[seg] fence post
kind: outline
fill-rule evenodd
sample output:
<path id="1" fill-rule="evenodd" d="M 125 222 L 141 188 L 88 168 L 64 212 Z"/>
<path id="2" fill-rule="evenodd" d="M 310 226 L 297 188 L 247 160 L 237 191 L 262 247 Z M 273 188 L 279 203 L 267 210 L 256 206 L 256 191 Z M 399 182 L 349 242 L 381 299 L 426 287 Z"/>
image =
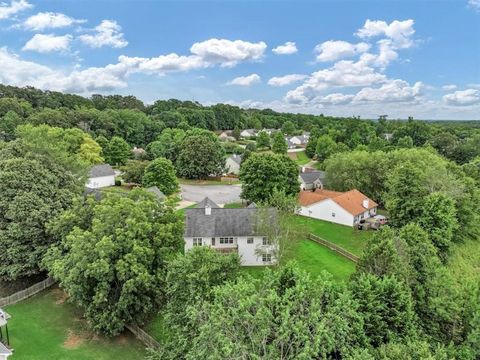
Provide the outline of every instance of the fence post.
<path id="1" fill-rule="evenodd" d="M 321 245 L 326 247 L 342 256 L 347 259 L 355 263 L 357 263 L 359 259 L 359 257 L 353 254 L 339 246 L 315 235 L 310 233 L 308 236 L 309 239 Z"/>

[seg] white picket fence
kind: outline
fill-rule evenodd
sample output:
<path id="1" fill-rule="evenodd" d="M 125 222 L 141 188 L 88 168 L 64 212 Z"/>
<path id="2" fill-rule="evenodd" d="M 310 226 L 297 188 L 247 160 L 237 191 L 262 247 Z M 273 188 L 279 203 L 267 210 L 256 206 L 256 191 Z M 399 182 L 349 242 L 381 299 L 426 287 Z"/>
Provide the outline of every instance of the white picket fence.
<path id="1" fill-rule="evenodd" d="M 0 307 L 2 307 L 13 304 L 26 299 L 57 283 L 53 278 L 50 277 L 46 279 L 27 288 L 11 295 L 6 297 L 0 298 Z"/>

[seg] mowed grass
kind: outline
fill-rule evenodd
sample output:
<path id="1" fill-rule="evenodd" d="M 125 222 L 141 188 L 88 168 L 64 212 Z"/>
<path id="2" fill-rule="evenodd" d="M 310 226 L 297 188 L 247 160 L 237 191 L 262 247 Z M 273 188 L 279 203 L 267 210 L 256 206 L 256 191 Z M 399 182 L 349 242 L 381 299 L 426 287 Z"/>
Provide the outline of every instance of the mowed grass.
<path id="1" fill-rule="evenodd" d="M 358 256 L 360 256 L 369 238 L 373 235 L 374 231 L 362 231 L 346 226 L 329 222 L 297 215 L 292 215 L 291 222 L 291 226 L 299 232 L 306 233 L 311 233 L 333 243 Z"/>
<path id="2" fill-rule="evenodd" d="M 304 165 L 310 162 L 312 160 L 306 155 L 305 151 L 301 151 L 296 153 L 297 155 L 296 163 L 299 165 Z"/>
<path id="3" fill-rule="evenodd" d="M 106 360 L 127 359 L 132 360 L 143 359 L 146 353 L 143 345 L 139 342 L 128 332 L 114 338 L 108 338 L 96 335 L 89 330 L 86 322 L 82 317 L 82 310 L 65 301 L 65 294 L 59 288 L 53 288 L 42 292 L 35 296 L 16 304 L 8 306 L 5 310 L 13 317 L 8 322 L 11 346 L 15 349 L 11 360 L 37 360 L 41 359 L 64 360 Z"/>

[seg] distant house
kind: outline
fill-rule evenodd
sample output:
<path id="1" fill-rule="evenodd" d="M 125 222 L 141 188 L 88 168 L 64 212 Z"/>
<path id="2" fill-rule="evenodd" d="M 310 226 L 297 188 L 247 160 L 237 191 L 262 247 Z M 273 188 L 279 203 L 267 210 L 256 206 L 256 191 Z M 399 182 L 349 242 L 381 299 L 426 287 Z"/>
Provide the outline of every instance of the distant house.
<path id="1" fill-rule="evenodd" d="M 233 174 L 238 175 L 240 171 L 240 168 L 242 156 L 241 155 L 233 154 L 226 159 L 226 173 L 229 174 Z"/>
<path id="2" fill-rule="evenodd" d="M 166 197 L 164 193 L 156 186 L 153 186 L 146 189 L 146 190 L 151 193 L 155 195 L 159 201 L 161 201 L 165 200 Z"/>
<path id="3" fill-rule="evenodd" d="M 7 326 L 7 321 L 11 318 L 9 317 L 11 316 L 1 309 L 0 310 L 0 360 L 5 360 L 14 353 L 10 347 L 8 331 Z"/>
<path id="4" fill-rule="evenodd" d="M 378 204 L 357 190 L 354 189 L 347 192 L 339 192 L 324 190 L 317 190 L 313 192 L 309 191 L 301 191 L 299 195 L 300 210 L 299 214 L 305 216 L 328 221 L 349 226 L 357 225 L 361 220 L 376 216 Z"/>
<path id="5" fill-rule="evenodd" d="M 242 131 L 241 130 L 240 136 L 243 138 L 249 138 L 253 137 L 257 135 L 257 130 L 253 129 L 246 129 Z"/>
<path id="6" fill-rule="evenodd" d="M 266 132 L 266 133 L 270 136 L 279 130 L 276 129 L 266 128 L 265 127 L 262 131 Z"/>
<path id="7" fill-rule="evenodd" d="M 285 136 L 285 140 L 287 144 L 288 149 L 295 149 L 297 146 L 297 144 L 296 144 L 290 140 L 292 138 L 286 137 Z"/>
<path id="8" fill-rule="evenodd" d="M 87 188 L 94 189 L 107 187 L 115 185 L 115 173 L 112 167 L 108 164 L 99 164 L 101 165 L 96 165 L 91 168 L 86 186 Z"/>
<path id="9" fill-rule="evenodd" d="M 237 140 L 232 136 L 232 132 L 231 130 L 228 130 L 221 132 L 219 136 L 218 136 L 221 141 L 233 141 Z"/>
<path id="10" fill-rule="evenodd" d="M 290 137 L 290 141 L 296 145 L 299 146 L 306 146 L 307 142 L 308 142 L 309 136 L 305 134 L 301 135 L 298 135 Z"/>
<path id="11" fill-rule="evenodd" d="M 390 141 L 393 139 L 393 133 L 384 133 L 383 136 L 385 140 Z"/>
<path id="12" fill-rule="evenodd" d="M 303 172 L 299 174 L 299 176 L 300 186 L 301 190 L 308 190 L 323 189 L 325 181 L 326 175 L 327 174 L 323 171 L 311 171 L 307 172 Z"/>
<path id="13" fill-rule="evenodd" d="M 206 198 L 194 208 L 185 210 L 185 229 L 184 233 L 185 247 L 185 252 L 196 246 L 208 246 L 222 253 L 238 253 L 241 258 L 241 265 L 246 266 L 272 265 L 276 263 L 276 247 L 269 241 L 268 237 L 259 230 L 258 221 L 258 209 L 253 205 L 247 208 L 221 208 L 209 198 Z M 274 216 L 274 212 L 269 212 Z"/>

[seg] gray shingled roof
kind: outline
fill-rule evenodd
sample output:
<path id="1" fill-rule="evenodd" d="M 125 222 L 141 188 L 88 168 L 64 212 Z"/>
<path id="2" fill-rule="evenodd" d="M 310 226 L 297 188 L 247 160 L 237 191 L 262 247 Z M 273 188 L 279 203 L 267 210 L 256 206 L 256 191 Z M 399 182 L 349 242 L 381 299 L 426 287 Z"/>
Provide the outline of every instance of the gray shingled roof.
<path id="1" fill-rule="evenodd" d="M 218 205 L 209 198 L 207 197 L 200 202 L 196 205 L 196 208 L 200 208 L 204 209 L 205 208 L 207 204 L 212 208 L 220 208 L 219 205 Z"/>
<path id="2" fill-rule="evenodd" d="M 204 206 L 185 210 L 185 226 L 184 237 L 208 237 L 231 236 L 254 236 L 257 225 L 257 214 L 260 209 L 254 208 L 224 208 L 212 207 L 210 216 L 205 214 Z M 207 198 L 202 201 L 202 203 L 212 201 Z M 271 210 L 272 217 L 274 210 Z M 273 220 L 269 220 L 269 224 Z"/>
<path id="3" fill-rule="evenodd" d="M 92 167 L 90 171 L 89 176 L 91 178 L 107 176 L 115 175 L 115 173 L 112 167 L 108 164 L 100 164 Z"/>
<path id="4" fill-rule="evenodd" d="M 166 196 L 165 195 L 157 186 L 153 186 L 146 189 L 146 190 L 151 193 L 155 195 L 156 195 L 159 200 L 164 200 Z"/>
<path id="5" fill-rule="evenodd" d="M 300 176 L 305 184 L 311 184 L 318 179 L 319 179 L 322 181 L 325 179 L 326 175 L 327 174 L 323 171 L 313 171 L 311 172 L 306 172 L 300 173 Z"/>
<path id="6" fill-rule="evenodd" d="M 242 156 L 240 155 L 234 154 L 228 157 L 231 159 L 239 165 L 241 164 L 241 162 Z"/>

